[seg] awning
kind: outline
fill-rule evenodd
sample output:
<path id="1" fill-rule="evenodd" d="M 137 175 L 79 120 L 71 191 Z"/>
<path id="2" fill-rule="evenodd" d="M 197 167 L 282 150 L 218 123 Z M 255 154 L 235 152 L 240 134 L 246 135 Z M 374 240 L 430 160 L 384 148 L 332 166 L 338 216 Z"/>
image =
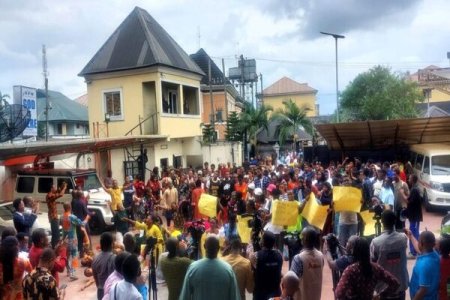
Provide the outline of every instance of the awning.
<path id="1" fill-rule="evenodd" d="M 400 145 L 408 145 L 426 143 L 450 143 L 450 115 L 443 117 L 406 119 L 379 121 L 369 121 L 345 123 L 327 124 L 318 124 L 314 127 L 326 141 L 330 150 L 363 150 L 384 149 Z"/>
<path id="2" fill-rule="evenodd" d="M 38 156 L 51 156 L 68 153 L 82 153 L 99 152 L 114 149 L 143 144 L 144 145 L 153 144 L 167 140 L 167 136 L 157 135 L 141 135 L 139 136 L 109 137 L 110 138 L 92 139 L 66 140 L 43 142 L 34 142 L 23 144 L 10 144 L 0 145 L 0 165 L 8 165 L 15 159 L 19 159 L 23 157 Z"/>

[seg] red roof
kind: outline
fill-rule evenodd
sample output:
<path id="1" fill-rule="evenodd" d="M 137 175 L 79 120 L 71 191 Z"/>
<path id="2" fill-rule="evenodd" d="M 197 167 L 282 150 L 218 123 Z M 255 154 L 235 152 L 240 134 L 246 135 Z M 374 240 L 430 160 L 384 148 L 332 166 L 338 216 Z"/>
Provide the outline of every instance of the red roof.
<path id="1" fill-rule="evenodd" d="M 293 94 L 306 94 L 317 93 L 317 90 L 311 87 L 306 83 L 300 83 L 293 80 L 287 77 L 283 77 L 262 91 L 264 96 L 276 95 Z"/>

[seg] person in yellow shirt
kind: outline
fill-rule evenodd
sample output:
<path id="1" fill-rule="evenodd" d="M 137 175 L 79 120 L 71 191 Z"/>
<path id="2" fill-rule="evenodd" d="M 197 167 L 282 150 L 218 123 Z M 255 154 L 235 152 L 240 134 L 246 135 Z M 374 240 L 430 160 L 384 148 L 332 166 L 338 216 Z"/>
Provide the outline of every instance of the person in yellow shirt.
<path id="1" fill-rule="evenodd" d="M 156 216 L 148 216 L 143 222 L 135 221 L 127 218 L 123 218 L 123 220 L 128 222 L 133 225 L 137 229 L 145 231 L 145 238 L 151 238 L 149 237 L 155 238 L 157 242 L 154 251 L 154 255 L 156 259 L 155 261 L 158 262 L 159 256 L 163 251 L 163 247 L 164 241 L 163 236 L 161 230 L 158 225 L 160 219 Z"/>
<path id="2" fill-rule="evenodd" d="M 113 184 L 111 188 L 107 188 L 106 186 L 103 186 L 103 188 L 111 197 L 111 207 L 112 211 L 117 211 L 118 207 L 117 209 L 119 203 L 122 203 L 122 198 L 123 188 L 121 187 L 119 187 L 117 180 L 113 179 Z"/>

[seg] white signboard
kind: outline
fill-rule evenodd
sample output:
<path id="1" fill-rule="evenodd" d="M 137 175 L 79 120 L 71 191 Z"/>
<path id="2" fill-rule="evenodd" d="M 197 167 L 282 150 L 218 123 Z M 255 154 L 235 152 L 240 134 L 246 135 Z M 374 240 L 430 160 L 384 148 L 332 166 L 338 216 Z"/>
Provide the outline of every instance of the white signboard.
<path id="1" fill-rule="evenodd" d="M 21 104 L 25 107 L 30 111 L 30 120 L 27 127 L 23 132 L 22 136 L 37 136 L 37 102 L 36 89 L 22 86 L 13 86 L 14 94 L 14 104 Z"/>

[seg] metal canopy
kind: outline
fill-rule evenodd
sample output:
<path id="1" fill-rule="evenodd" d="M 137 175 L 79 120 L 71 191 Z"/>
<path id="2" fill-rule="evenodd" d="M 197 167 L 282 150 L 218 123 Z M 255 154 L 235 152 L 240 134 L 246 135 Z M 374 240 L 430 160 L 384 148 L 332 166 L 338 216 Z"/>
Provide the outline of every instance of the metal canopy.
<path id="1" fill-rule="evenodd" d="M 408 145 L 426 143 L 450 143 L 450 115 L 445 117 L 423 118 L 377 121 L 364 121 L 347 123 L 325 124 L 318 124 L 314 127 L 326 141 L 330 150 L 350 150 L 361 150 L 384 149 L 394 147 L 398 145 Z"/>
<path id="2" fill-rule="evenodd" d="M 66 140 L 46 142 L 36 142 L 24 144 L 12 144 L 0 145 L 0 164 L 9 159 L 35 155 L 36 156 L 50 156 L 68 153 L 81 153 L 98 152 L 130 146 L 144 144 L 153 144 L 167 140 L 167 136 L 157 135 L 143 135 L 139 136 L 135 136 L 113 137 L 97 139 Z"/>

